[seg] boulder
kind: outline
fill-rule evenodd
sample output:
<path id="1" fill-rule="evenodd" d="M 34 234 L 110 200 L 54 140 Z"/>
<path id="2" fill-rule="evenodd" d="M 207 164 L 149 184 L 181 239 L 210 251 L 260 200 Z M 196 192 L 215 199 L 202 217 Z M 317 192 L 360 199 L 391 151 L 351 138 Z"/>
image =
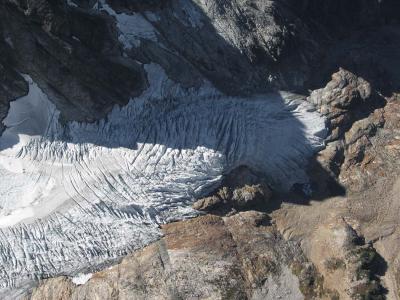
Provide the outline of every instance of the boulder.
<path id="1" fill-rule="evenodd" d="M 231 214 L 237 211 L 240 211 L 252 209 L 265 209 L 269 206 L 272 195 L 272 191 L 263 177 L 245 166 L 241 166 L 231 171 L 224 179 L 220 188 L 214 191 L 210 196 L 198 200 L 191 206 L 196 210 L 218 214 Z"/>

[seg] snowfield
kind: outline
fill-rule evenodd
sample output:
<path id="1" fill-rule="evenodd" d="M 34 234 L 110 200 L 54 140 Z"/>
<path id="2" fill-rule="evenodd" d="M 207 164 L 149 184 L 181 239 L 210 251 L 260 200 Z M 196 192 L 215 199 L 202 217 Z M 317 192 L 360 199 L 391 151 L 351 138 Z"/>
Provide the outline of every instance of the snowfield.
<path id="1" fill-rule="evenodd" d="M 92 124 L 60 122 L 60 113 L 29 76 L 25 76 L 30 86 L 29 94 L 11 103 L 8 116 L 4 122 L 7 127 L 0 140 L 0 286 L 4 292 L 8 288 L 22 287 L 34 279 L 62 273 L 73 275 L 84 272 L 101 263 L 117 258 L 130 250 L 142 247 L 160 236 L 159 225 L 170 220 L 181 219 L 196 214 L 190 207 L 193 201 L 217 186 L 223 174 L 240 165 L 245 164 L 267 174 L 275 188 L 287 189 L 297 182 L 308 182 L 303 170 L 307 159 L 322 146 L 326 134 L 325 120 L 307 103 L 290 93 L 271 94 L 250 98 L 233 98 L 224 96 L 206 82 L 200 89 L 185 89 L 170 80 L 158 65 L 146 65 L 150 86 L 140 97 L 131 100 L 127 106 L 114 108 L 107 118 Z"/>

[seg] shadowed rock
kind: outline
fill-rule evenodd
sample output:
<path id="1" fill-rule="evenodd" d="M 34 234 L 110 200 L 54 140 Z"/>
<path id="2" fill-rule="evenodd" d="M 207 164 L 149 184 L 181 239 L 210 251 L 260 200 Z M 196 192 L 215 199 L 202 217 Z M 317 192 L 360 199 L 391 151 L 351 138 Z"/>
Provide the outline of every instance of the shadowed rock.
<path id="1" fill-rule="evenodd" d="M 272 192 L 265 178 L 245 166 L 241 166 L 231 171 L 223 180 L 220 188 L 213 192 L 210 196 L 198 200 L 191 206 L 197 210 L 212 213 L 220 215 L 229 214 L 239 211 L 254 209 L 264 209 L 269 206 L 272 194 Z"/>

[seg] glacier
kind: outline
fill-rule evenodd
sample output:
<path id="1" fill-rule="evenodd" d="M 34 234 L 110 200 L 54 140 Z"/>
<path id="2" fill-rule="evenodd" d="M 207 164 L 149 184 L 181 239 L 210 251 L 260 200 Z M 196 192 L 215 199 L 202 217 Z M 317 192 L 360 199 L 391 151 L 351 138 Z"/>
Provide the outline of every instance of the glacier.
<path id="1" fill-rule="evenodd" d="M 219 185 L 224 174 L 241 165 L 247 165 L 265 174 L 275 189 L 288 190 L 295 183 L 308 181 L 304 169 L 309 158 L 324 145 L 326 130 L 325 120 L 300 96 L 285 92 L 248 97 L 229 97 L 222 94 L 206 81 L 200 88 L 185 88 L 169 79 L 162 68 L 154 63 L 145 66 L 150 86 L 141 96 L 133 99 L 124 107 L 117 106 L 103 119 L 93 123 L 65 122 L 54 104 L 29 76 L 24 75 L 30 87 L 28 95 L 11 103 L 8 115 L 4 122 L 7 128 L 0 138 L 0 288 L 3 292 L 31 284 L 33 280 L 59 274 L 73 275 L 90 272 L 100 265 L 117 259 L 129 251 L 142 247 L 160 237 L 159 224 L 196 215 L 190 204 Z"/>

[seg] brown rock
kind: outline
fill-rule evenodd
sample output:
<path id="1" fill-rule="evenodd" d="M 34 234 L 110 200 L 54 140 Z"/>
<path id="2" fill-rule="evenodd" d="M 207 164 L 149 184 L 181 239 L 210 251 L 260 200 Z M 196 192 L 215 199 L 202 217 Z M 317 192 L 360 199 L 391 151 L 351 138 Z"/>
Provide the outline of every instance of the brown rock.
<path id="1" fill-rule="evenodd" d="M 344 69 L 341 69 L 332 75 L 332 80 L 324 88 L 313 91 L 308 99 L 312 103 L 318 107 L 320 112 L 327 117 L 330 123 L 331 134 L 328 140 L 333 141 L 342 138 L 344 134 L 352 125 L 352 123 L 365 116 L 366 116 L 376 108 L 382 106 L 384 100 L 373 92 L 370 85 L 367 81 Z"/>
<path id="2" fill-rule="evenodd" d="M 45 281 L 45 284 L 39 286 L 35 292 L 30 299 L 45 300 L 52 300 L 56 299 L 59 300 L 66 300 L 71 299 L 72 293 L 75 287 L 75 286 L 69 278 L 62 276 L 54 278 Z"/>
<path id="3" fill-rule="evenodd" d="M 251 186 L 247 185 L 243 186 L 245 187 L 234 189 L 232 198 L 233 206 L 238 209 L 243 209 L 260 206 L 267 203 L 270 200 L 272 193 L 268 186 L 259 184 L 257 185 L 253 185 Z"/>
<path id="4" fill-rule="evenodd" d="M 222 187 L 213 192 L 211 196 L 197 200 L 192 206 L 195 210 L 210 212 L 216 214 L 223 215 L 232 213 L 238 211 L 258 208 L 263 210 L 267 207 L 272 196 L 272 192 L 264 178 L 247 167 L 243 166 L 233 170 L 226 176 L 222 183 Z"/>
<path id="5" fill-rule="evenodd" d="M 216 207 L 222 203 L 223 203 L 222 199 L 217 196 L 211 196 L 209 197 L 208 197 L 200 199 L 193 204 L 192 207 L 197 210 L 201 211 L 205 211 L 209 210 L 216 209 Z"/>
<path id="6" fill-rule="evenodd" d="M 249 211 L 225 218 L 207 215 L 190 220 L 167 224 L 162 229 L 165 235 L 161 240 L 127 256 L 119 264 L 94 274 L 87 283 L 77 286 L 65 277 L 46 280 L 35 289 L 29 299 L 209 299 L 275 299 L 279 298 L 290 299 L 303 299 L 302 291 L 308 292 L 311 298 L 321 294 L 321 281 L 312 265 L 305 259 L 298 245 L 282 238 L 272 226 L 267 226 L 265 214 Z M 296 271 L 308 268 L 308 273 L 297 278 Z"/>
<path id="7" fill-rule="evenodd" d="M 377 276 L 374 263 L 380 258 L 375 249 L 370 245 L 365 245 L 354 229 L 343 219 L 335 217 L 320 225 L 314 233 L 312 240 L 311 259 L 315 262 L 318 269 L 324 275 L 326 288 L 337 291 L 341 299 L 367 299 L 381 294 L 383 289 L 381 285 L 380 280 Z"/>
<path id="8" fill-rule="evenodd" d="M 400 167 L 397 162 L 400 158 L 399 145 L 400 118 L 398 113 L 400 108 L 400 103 L 395 96 L 390 99 L 384 109 L 378 109 L 367 118 L 354 123 L 351 129 L 347 132 L 345 137 L 346 143 L 345 157 L 339 179 L 352 191 L 359 191 L 364 190 L 376 183 L 383 177 L 394 177 L 398 174 Z"/>

